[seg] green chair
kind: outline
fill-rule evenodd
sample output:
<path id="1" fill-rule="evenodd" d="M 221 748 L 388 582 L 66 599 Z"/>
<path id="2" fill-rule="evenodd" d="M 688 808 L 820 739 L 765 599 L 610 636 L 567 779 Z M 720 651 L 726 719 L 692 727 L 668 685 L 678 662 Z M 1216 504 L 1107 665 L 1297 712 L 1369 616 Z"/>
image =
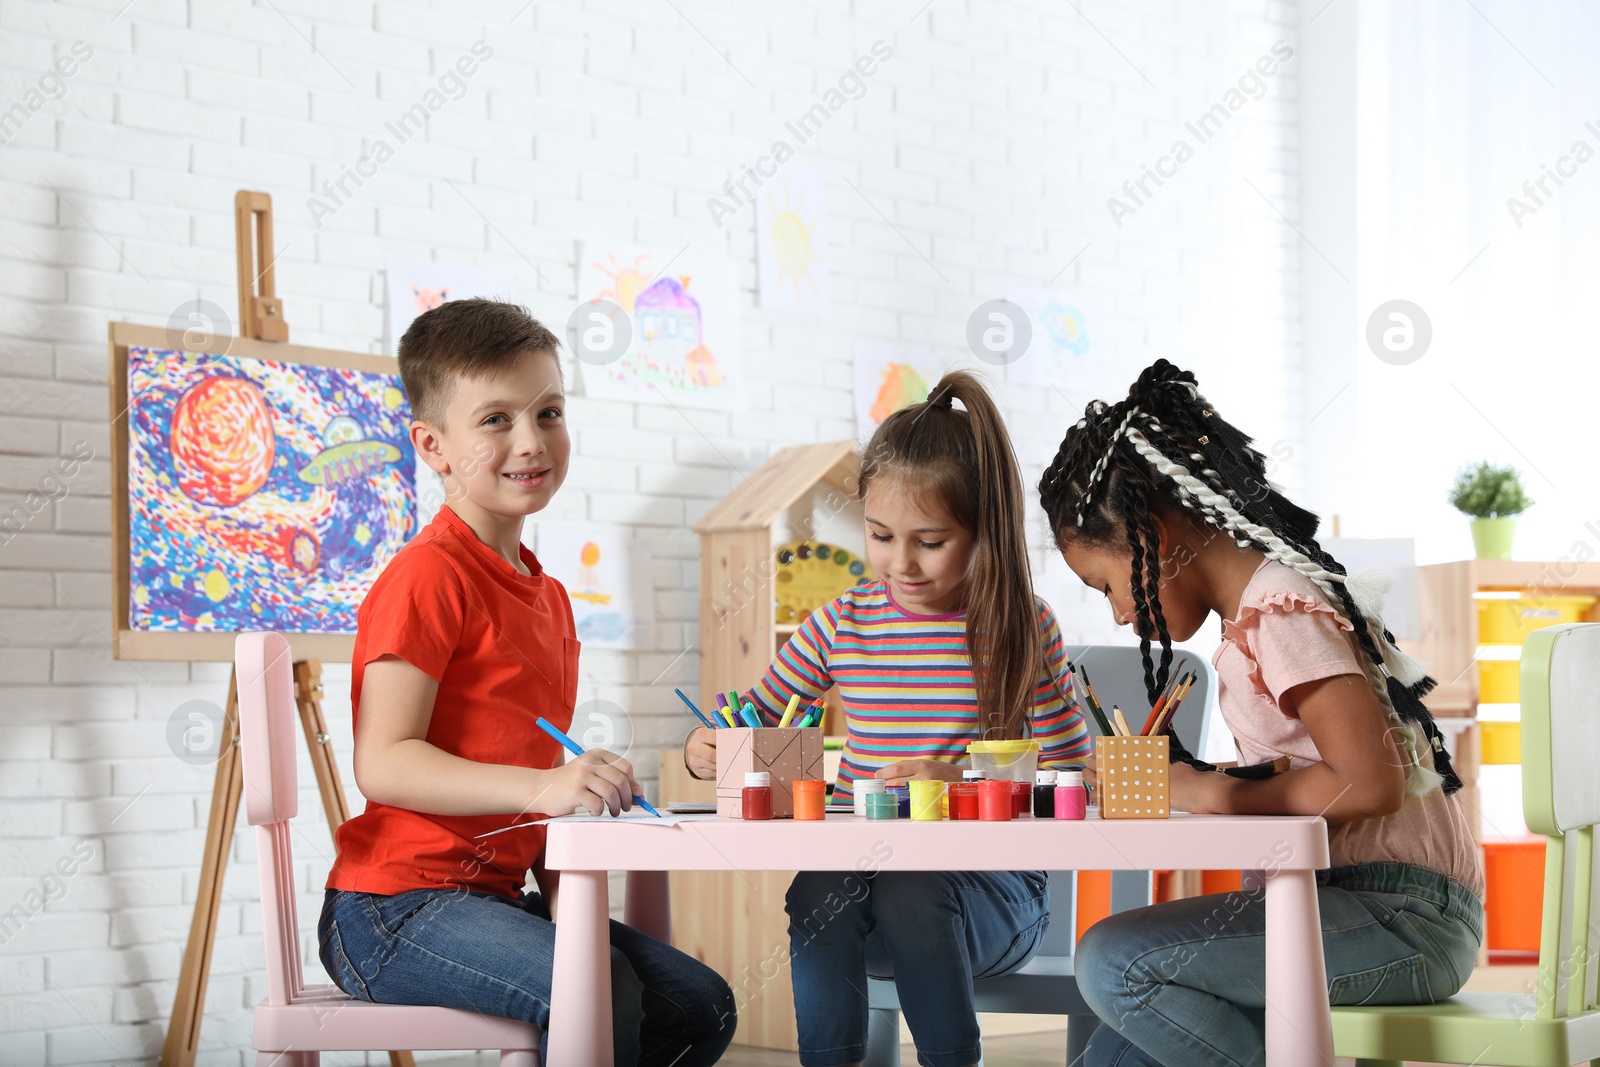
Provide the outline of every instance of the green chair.
<path id="1" fill-rule="evenodd" d="M 1600 624 L 1569 624 L 1544 628 L 1528 636 L 1521 657 L 1523 801 L 1527 827 L 1547 838 L 1537 989 L 1533 994 L 1463 993 L 1437 1004 L 1399 1007 L 1335 1007 L 1332 1012 L 1335 1049 L 1339 1056 L 1356 1058 L 1358 1067 L 1383 1067 L 1409 1060 L 1507 1067 L 1564 1067 L 1583 1062 L 1600 1065 L 1600 1006 L 1597 1002 L 1596 959 L 1600 954 L 1600 928 L 1593 931 L 1594 825 L 1600 817 L 1600 643 Z"/>

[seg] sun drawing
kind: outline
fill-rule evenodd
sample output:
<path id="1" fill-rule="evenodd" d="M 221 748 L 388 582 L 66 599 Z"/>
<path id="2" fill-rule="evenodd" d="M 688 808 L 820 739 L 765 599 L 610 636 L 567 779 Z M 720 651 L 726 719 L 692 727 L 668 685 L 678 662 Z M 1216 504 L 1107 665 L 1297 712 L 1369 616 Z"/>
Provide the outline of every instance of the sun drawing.
<path id="1" fill-rule="evenodd" d="M 810 265 L 824 262 L 813 250 L 814 219 L 807 220 L 803 189 L 795 191 L 785 182 L 782 195 L 783 203 L 781 209 L 768 190 L 765 195 L 768 212 L 771 217 L 768 231 L 772 256 L 778 265 L 780 285 L 792 280 L 797 298 L 802 296 L 802 282 L 809 285 L 812 295 L 820 296 L 821 292 Z"/>

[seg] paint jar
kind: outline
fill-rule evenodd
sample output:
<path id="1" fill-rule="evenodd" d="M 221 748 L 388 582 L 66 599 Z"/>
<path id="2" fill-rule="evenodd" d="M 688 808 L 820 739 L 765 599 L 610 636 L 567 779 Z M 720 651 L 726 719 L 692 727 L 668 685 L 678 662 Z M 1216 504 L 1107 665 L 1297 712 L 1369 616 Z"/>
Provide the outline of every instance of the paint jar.
<path id="1" fill-rule="evenodd" d="M 772 801 L 771 776 L 769 772 L 746 772 L 744 776 L 744 785 L 741 796 L 741 809 L 743 820 L 772 820 Z"/>
<path id="2" fill-rule="evenodd" d="M 1082 820 L 1086 818 L 1087 802 L 1087 792 L 1085 788 L 1081 771 L 1070 770 L 1060 772 L 1054 794 L 1054 818 L 1062 820 Z"/>
<path id="3" fill-rule="evenodd" d="M 858 779 L 854 784 L 853 802 L 855 815 L 863 818 L 867 816 L 867 798 L 872 795 L 880 795 L 884 793 L 886 784 L 882 779 L 872 778 Z"/>
<path id="4" fill-rule="evenodd" d="M 905 785 L 900 786 L 890 787 L 885 790 L 886 795 L 894 797 L 896 801 L 898 818 L 909 819 L 911 814 L 910 799 L 910 789 Z"/>
<path id="5" fill-rule="evenodd" d="M 1014 815 L 1011 782 L 1006 780 L 984 780 L 978 784 L 979 790 L 979 819 L 983 821 L 1011 821 Z"/>
<path id="6" fill-rule="evenodd" d="M 986 779 L 1006 779 L 1025 782 L 1031 787 L 1034 782 L 1040 750 L 1040 742 L 1030 739 L 1017 740 L 974 741 L 967 748 L 971 767 L 984 773 Z"/>
<path id="7" fill-rule="evenodd" d="M 961 820 L 976 821 L 978 813 L 978 782 L 951 783 L 948 789 L 949 817 L 952 821 Z"/>
<path id="8" fill-rule="evenodd" d="M 794 810 L 794 818 L 799 821 L 814 821 L 824 819 L 826 806 L 826 782 L 818 780 L 800 780 L 793 783 Z"/>
<path id="9" fill-rule="evenodd" d="M 866 818 L 873 820 L 893 820 L 898 818 L 898 799 L 891 794 L 885 792 L 866 795 Z"/>
<path id="10" fill-rule="evenodd" d="M 914 780 L 909 783 L 910 793 L 911 816 L 912 821 L 940 821 L 943 816 L 943 804 L 945 792 L 945 782 L 937 780 Z"/>
<path id="11" fill-rule="evenodd" d="M 1035 818 L 1051 818 L 1054 810 L 1054 793 L 1058 778 L 1058 772 L 1054 770 L 1039 770 L 1036 775 L 1032 798 L 1033 814 Z"/>
<path id="12" fill-rule="evenodd" d="M 1028 781 L 1012 781 L 1010 785 L 1012 802 L 1012 818 L 1027 818 L 1032 817 L 1032 806 L 1033 784 Z"/>

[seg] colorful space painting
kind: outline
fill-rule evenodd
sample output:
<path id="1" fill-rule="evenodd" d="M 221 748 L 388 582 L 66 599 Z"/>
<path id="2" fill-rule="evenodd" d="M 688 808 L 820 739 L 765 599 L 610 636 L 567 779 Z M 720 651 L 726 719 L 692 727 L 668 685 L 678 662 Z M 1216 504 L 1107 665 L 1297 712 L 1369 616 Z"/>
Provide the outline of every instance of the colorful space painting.
<path id="1" fill-rule="evenodd" d="M 275 630 L 288 633 L 354 633 L 358 606 L 383 567 L 417 530 L 416 466 L 408 436 L 410 413 L 397 376 L 334 367 L 133 347 L 128 348 L 130 628 L 137 630 L 180 632 Z"/>

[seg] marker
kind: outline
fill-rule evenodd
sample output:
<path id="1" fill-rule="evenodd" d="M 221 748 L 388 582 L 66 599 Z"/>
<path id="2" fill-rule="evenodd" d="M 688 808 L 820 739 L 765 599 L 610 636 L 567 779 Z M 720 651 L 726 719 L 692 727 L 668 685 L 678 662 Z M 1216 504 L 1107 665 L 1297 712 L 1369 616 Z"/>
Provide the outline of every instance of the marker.
<path id="1" fill-rule="evenodd" d="M 716 729 L 714 722 L 706 717 L 683 692 L 681 689 L 675 688 L 674 691 L 694 715 L 708 728 Z"/>
<path id="2" fill-rule="evenodd" d="M 782 728 L 790 726 L 791 722 L 798 707 L 800 698 L 800 694 L 796 693 L 791 695 L 784 713 L 778 726 Z"/>
<path id="3" fill-rule="evenodd" d="M 728 705 L 727 695 L 719 692 L 716 696 L 718 712 L 727 723 L 729 727 L 735 727 L 737 725 L 732 712 Z"/>
<path id="4" fill-rule="evenodd" d="M 753 705 L 747 701 L 740 707 L 739 712 L 741 718 L 751 729 L 759 729 L 761 725 L 760 719 Z"/>
<path id="5" fill-rule="evenodd" d="M 727 702 L 729 707 L 733 710 L 735 714 L 738 714 L 742 706 L 743 702 L 737 692 L 730 690 L 727 695 Z"/>
<path id="6" fill-rule="evenodd" d="M 571 738 L 544 718 L 538 717 L 536 724 L 565 747 L 570 752 L 580 757 L 585 754 L 583 749 Z M 649 813 L 660 818 L 660 813 L 649 804 L 642 796 L 634 795 L 631 799 Z"/>

